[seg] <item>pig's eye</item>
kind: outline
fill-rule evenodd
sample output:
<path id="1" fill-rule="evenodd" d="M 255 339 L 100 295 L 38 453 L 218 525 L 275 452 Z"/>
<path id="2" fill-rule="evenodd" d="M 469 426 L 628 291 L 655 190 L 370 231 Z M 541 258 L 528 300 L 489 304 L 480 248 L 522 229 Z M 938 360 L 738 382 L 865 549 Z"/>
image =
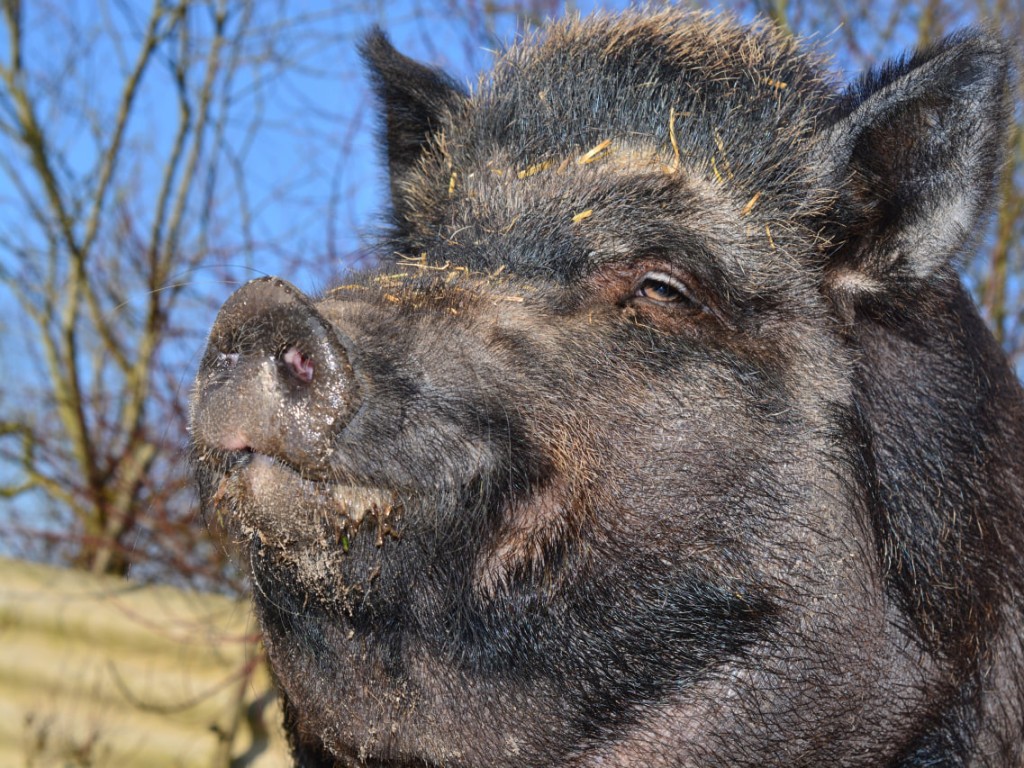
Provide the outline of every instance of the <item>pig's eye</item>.
<path id="1" fill-rule="evenodd" d="M 701 305 L 692 295 L 689 288 L 680 281 L 672 276 L 662 272 L 648 272 L 640 281 L 635 292 L 635 296 L 660 304 L 680 304 L 700 307 Z"/>

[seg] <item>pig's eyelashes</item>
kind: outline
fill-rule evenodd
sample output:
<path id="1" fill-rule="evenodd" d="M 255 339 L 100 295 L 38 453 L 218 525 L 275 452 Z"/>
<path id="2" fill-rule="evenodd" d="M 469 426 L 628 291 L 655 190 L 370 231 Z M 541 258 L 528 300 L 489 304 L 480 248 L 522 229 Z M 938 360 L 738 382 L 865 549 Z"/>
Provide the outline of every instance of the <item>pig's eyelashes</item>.
<path id="1" fill-rule="evenodd" d="M 634 296 L 656 304 L 689 306 L 696 309 L 704 309 L 704 305 L 694 297 L 690 289 L 680 280 L 664 272 L 648 272 L 641 279 L 635 289 Z"/>

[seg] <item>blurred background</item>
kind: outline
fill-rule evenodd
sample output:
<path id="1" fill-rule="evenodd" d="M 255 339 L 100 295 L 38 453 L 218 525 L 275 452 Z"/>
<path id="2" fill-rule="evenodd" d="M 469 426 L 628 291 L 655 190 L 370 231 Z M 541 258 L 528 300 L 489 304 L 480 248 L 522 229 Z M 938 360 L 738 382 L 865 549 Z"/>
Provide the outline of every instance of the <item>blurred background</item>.
<path id="1" fill-rule="evenodd" d="M 374 143 L 377 118 L 355 47 L 368 28 L 380 24 L 404 54 L 436 64 L 471 87 L 503 46 L 548 18 L 626 6 L 622 2 L 362 0 L 0 0 L 0 766 L 287 765 L 276 727 L 272 690 L 260 663 L 258 633 L 246 613 L 244 579 L 199 517 L 185 459 L 188 393 L 207 331 L 221 302 L 241 283 L 257 275 L 280 274 L 310 293 L 324 288 L 363 260 L 387 191 Z M 866 66 L 970 24 L 986 24 L 1019 46 L 1024 36 L 1023 0 L 729 0 L 713 6 L 748 20 L 761 15 L 829 52 L 837 80 L 848 81 Z M 1000 203 L 964 272 L 986 319 L 1020 374 L 1024 370 L 1024 133 L 1020 91 Z"/>

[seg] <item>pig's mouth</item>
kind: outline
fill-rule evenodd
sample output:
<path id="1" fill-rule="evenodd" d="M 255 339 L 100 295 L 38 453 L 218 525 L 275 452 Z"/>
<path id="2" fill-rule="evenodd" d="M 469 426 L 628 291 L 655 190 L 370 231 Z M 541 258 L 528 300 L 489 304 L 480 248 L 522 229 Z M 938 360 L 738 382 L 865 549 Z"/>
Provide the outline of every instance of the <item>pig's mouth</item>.
<path id="1" fill-rule="evenodd" d="M 214 481 L 207 506 L 211 518 L 219 520 L 245 538 L 283 553 L 316 550 L 326 553 L 346 553 L 356 537 L 372 536 L 374 545 L 380 548 L 388 538 L 397 538 L 396 522 L 400 515 L 402 504 L 396 492 L 373 487 L 309 478 L 270 456 L 250 451 L 238 451 L 219 470 L 219 480 Z"/>

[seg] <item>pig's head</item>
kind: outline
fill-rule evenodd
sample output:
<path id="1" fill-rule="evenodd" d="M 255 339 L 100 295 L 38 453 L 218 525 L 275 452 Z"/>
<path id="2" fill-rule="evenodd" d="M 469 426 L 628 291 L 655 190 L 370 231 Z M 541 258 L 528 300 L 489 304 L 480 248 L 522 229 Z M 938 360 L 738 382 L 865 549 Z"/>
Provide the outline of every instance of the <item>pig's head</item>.
<path id="1" fill-rule="evenodd" d="M 508 52 L 474 94 L 396 53 L 379 33 L 363 47 L 381 104 L 392 199 L 392 229 L 379 245 L 384 267 L 312 299 L 276 277 L 252 281 L 227 300 L 211 333 L 191 402 L 194 462 L 207 515 L 224 523 L 252 568 L 254 596 L 298 764 L 467 766 L 1012 765 L 1022 758 L 1021 586 L 1024 413 L 1020 388 L 956 279 L 954 263 L 989 208 L 1009 117 L 1007 54 L 982 33 L 957 36 L 838 91 L 815 58 L 769 27 L 747 28 L 673 12 L 563 23 Z"/>

